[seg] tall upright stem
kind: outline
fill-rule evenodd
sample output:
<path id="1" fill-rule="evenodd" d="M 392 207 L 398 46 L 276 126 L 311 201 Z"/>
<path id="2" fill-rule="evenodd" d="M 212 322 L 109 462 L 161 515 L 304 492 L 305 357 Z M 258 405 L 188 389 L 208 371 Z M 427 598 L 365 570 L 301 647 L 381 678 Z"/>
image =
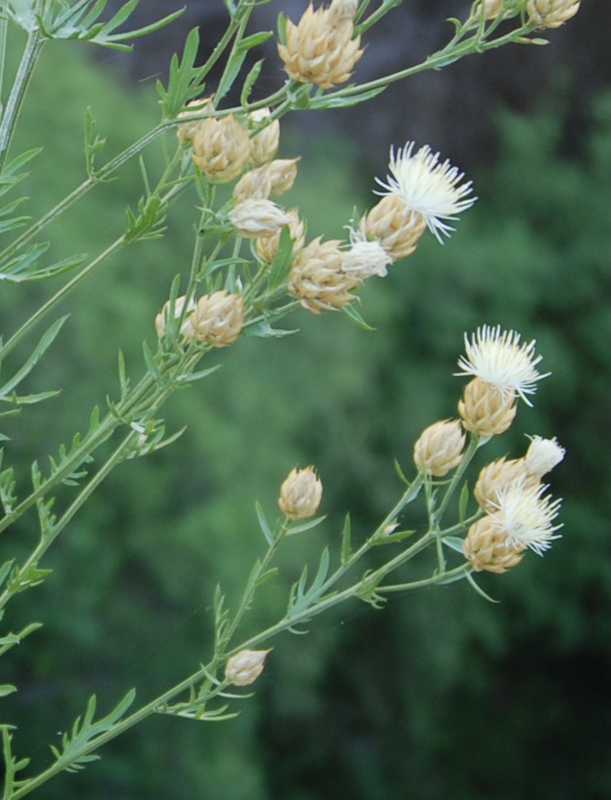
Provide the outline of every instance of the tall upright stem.
<path id="1" fill-rule="evenodd" d="M 9 148 L 25 95 L 35 67 L 45 41 L 37 28 L 29 32 L 27 41 L 15 79 L 0 125 L 0 173 L 2 172 Z"/>

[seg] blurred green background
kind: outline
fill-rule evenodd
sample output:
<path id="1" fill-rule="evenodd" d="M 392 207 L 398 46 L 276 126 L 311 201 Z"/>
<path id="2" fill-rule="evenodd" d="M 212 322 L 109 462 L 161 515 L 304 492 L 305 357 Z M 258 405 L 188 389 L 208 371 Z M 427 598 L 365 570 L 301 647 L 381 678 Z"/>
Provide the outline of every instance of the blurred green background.
<path id="1" fill-rule="evenodd" d="M 522 406 L 513 430 L 481 451 L 476 467 L 501 454 L 522 455 L 529 434 L 558 437 L 568 455 L 551 476 L 555 495 L 563 496 L 563 537 L 543 559 L 529 553 L 518 570 L 479 581 L 500 604 L 491 606 L 462 584 L 391 599 L 383 612 L 355 604 L 318 620 L 307 637 L 280 637 L 253 698 L 239 704 L 240 717 L 215 726 L 159 716 L 105 748 L 102 760 L 76 775 L 61 775 L 37 792 L 48 800 L 202 798 L 225 800 L 387 800 L 509 800 L 546 797 L 587 800 L 611 799 L 611 574 L 608 526 L 611 283 L 611 95 L 592 102 L 589 135 L 570 158 L 563 152 L 562 95 L 529 119 L 498 113 L 499 155 L 494 165 L 473 175 L 479 200 L 443 248 L 428 235 L 411 258 L 393 266 L 388 279 L 372 279 L 362 293 L 361 311 L 376 332 L 364 332 L 341 314 L 297 315 L 289 321 L 300 333 L 280 340 L 245 339 L 222 353 L 223 370 L 170 400 L 165 415 L 169 428 L 189 427 L 173 447 L 117 469 L 45 561 L 54 572 L 42 586 L 15 599 L 4 621 L 11 631 L 35 618 L 45 626 L 0 662 L 0 681 L 17 683 L 20 692 L 4 700 L 4 722 L 19 723 L 15 749 L 40 769 L 50 762 L 49 748 L 96 692 L 102 712 L 134 685 L 142 701 L 193 670 L 210 652 L 211 601 L 218 581 L 233 600 L 264 544 L 253 514 L 256 498 L 273 517 L 278 487 L 292 466 L 316 464 L 325 486 L 326 525 L 291 541 L 283 558 L 283 579 L 261 596 L 250 625 L 263 626 L 282 605 L 289 585 L 326 542 L 336 545 L 343 515 L 350 509 L 355 537 L 377 523 L 401 492 L 392 461 L 409 471 L 413 442 L 425 425 L 454 414 L 462 380 L 453 377 L 464 331 L 497 323 L 535 339 L 551 377 L 541 383 L 533 410 Z M 166 238 L 127 248 L 78 289 L 70 300 L 70 321 L 31 381 L 31 390 L 62 388 L 64 392 L 10 425 L 6 451 L 24 482 L 31 459 L 44 459 L 86 426 L 91 406 L 117 393 L 116 352 L 120 346 L 134 375 L 141 373 L 141 339 L 154 340 L 153 320 L 177 271 L 189 268 L 195 198 L 190 196 L 171 212 Z M 43 212 L 83 178 L 82 139 L 84 108 L 90 105 L 112 154 L 157 121 L 153 92 L 128 89 L 85 61 L 80 48 L 51 44 L 45 54 L 20 126 L 19 147 L 44 146 L 27 184 L 28 214 Z M 312 139 L 294 129 L 282 142 L 281 156 L 303 155 L 297 185 L 285 201 L 308 218 L 309 235 L 341 236 L 355 206 L 362 212 L 373 203 L 374 175 L 364 169 L 355 149 L 339 138 Z M 136 168 L 100 188 L 54 226 L 54 253 L 96 252 L 122 230 L 125 206 L 139 199 Z M 55 287 L 4 286 L 0 301 L 5 335 Z M 3 537 L 1 559 L 25 553 L 36 539 L 36 521 L 29 517 Z"/>

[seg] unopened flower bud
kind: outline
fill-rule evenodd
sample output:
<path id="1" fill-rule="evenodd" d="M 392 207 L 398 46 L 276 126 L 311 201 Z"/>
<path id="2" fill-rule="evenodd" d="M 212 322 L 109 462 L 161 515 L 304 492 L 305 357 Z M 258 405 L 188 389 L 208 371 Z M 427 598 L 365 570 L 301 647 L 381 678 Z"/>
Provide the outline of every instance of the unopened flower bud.
<path id="1" fill-rule="evenodd" d="M 316 513 L 321 501 L 323 487 L 312 466 L 310 466 L 302 470 L 293 469 L 283 483 L 280 490 L 280 496 L 278 500 L 278 504 L 282 512 L 292 520 L 304 519 L 312 516 Z"/>
<path id="2" fill-rule="evenodd" d="M 202 123 L 204 119 L 196 119 L 183 123 L 177 126 L 177 136 L 182 143 L 188 143 L 192 141 L 195 134 Z M 178 115 L 178 119 L 190 116 L 197 112 L 205 112 L 208 108 L 212 109 L 212 97 L 191 100 L 187 105 L 187 110 Z"/>
<path id="3" fill-rule="evenodd" d="M 294 255 L 305 246 L 305 225 L 304 221 L 300 219 L 298 209 L 294 208 L 287 211 L 288 225 L 291 239 L 293 243 L 292 251 Z M 273 262 L 277 254 L 282 231 L 280 230 L 275 235 L 264 238 L 257 238 L 256 243 L 256 247 L 257 253 L 262 260 L 269 264 Z"/>
<path id="4" fill-rule="evenodd" d="M 551 470 L 564 459 L 565 449 L 559 445 L 555 437 L 552 439 L 546 439 L 534 435 L 531 439 L 531 444 L 524 459 L 524 462 L 527 470 L 530 474 L 540 478 Z"/>
<path id="5" fill-rule="evenodd" d="M 500 12 L 503 10 L 504 0 L 483 0 L 484 12 L 486 19 L 494 19 L 499 16 Z M 480 2 L 476 7 L 476 13 L 481 14 L 481 7 L 482 3 Z"/>
<path id="6" fill-rule="evenodd" d="M 349 291 L 356 287 L 361 281 L 343 272 L 344 253 L 339 247 L 340 243 L 337 239 L 323 243 L 319 237 L 298 252 L 289 276 L 288 291 L 299 299 L 301 305 L 313 313 L 318 313 L 322 310 L 333 310 L 347 305 L 356 298 Z"/>
<path id="7" fill-rule="evenodd" d="M 247 238 L 263 238 L 273 236 L 290 222 L 286 213 L 281 208 L 271 201 L 266 199 L 248 199 L 237 203 L 229 214 L 229 220 L 240 236 Z"/>
<path id="8" fill-rule="evenodd" d="M 218 348 L 226 346 L 232 343 L 238 338 L 244 323 L 244 306 L 243 299 L 235 294 L 229 294 L 225 289 L 209 295 L 202 296 L 198 301 L 196 311 L 192 314 L 190 321 L 197 339 Z"/>
<path id="9" fill-rule="evenodd" d="M 208 118 L 203 121 L 193 136 L 193 161 L 204 173 L 209 179 L 221 182 L 230 181 L 239 175 L 250 156 L 250 139 L 247 132 L 232 114 L 220 119 Z"/>
<path id="10" fill-rule="evenodd" d="M 264 166 L 256 169 L 250 170 L 243 175 L 236 184 L 233 191 L 233 196 L 238 202 L 253 199 L 267 199 L 271 193 L 271 178 L 268 171 Z"/>
<path id="11" fill-rule="evenodd" d="M 225 670 L 225 677 L 232 684 L 236 686 L 244 686 L 252 684 L 262 673 L 264 668 L 266 658 L 271 649 L 266 650 L 242 650 L 228 659 Z"/>
<path id="12" fill-rule="evenodd" d="M 418 241 L 426 229 L 426 220 L 422 215 L 415 211 L 408 209 L 397 194 L 391 193 L 383 196 L 379 202 L 360 220 L 359 229 L 362 236 L 369 240 L 379 242 L 394 262 L 413 253 L 416 248 Z"/>
<path id="13" fill-rule="evenodd" d="M 281 196 L 293 187 L 297 174 L 297 166 L 300 158 L 292 159 L 275 159 L 268 164 L 266 166 L 271 182 L 271 194 L 277 196 Z"/>
<path id="14" fill-rule="evenodd" d="M 315 11 L 310 4 L 296 26 L 290 20 L 286 20 L 286 45 L 278 45 L 279 55 L 284 62 L 286 71 L 291 78 L 303 83 L 313 83 L 325 88 L 330 88 L 349 79 L 355 65 L 362 55 L 363 51 L 359 50 L 360 36 L 353 39 L 354 27 L 351 11 L 357 7 L 352 0 L 339 0 L 328 9 L 320 8 Z"/>
<path id="15" fill-rule="evenodd" d="M 459 421 L 448 420 L 438 422 L 425 429 L 415 444 L 414 453 L 414 461 L 419 471 L 427 473 L 437 477 L 445 476 L 448 472 L 456 467 L 461 461 L 466 438 Z"/>
<path id="16" fill-rule="evenodd" d="M 274 120 L 251 137 L 251 160 L 256 164 L 264 164 L 272 160 L 277 152 L 279 147 L 280 125 L 279 120 Z M 271 114 L 270 109 L 264 108 L 253 111 L 249 116 L 251 120 L 257 123 L 269 118 Z"/>
<path id="17" fill-rule="evenodd" d="M 155 325 L 158 336 L 161 340 L 166 333 L 168 320 L 170 313 L 170 303 L 168 300 L 164 305 L 160 313 L 156 316 Z M 180 335 L 186 339 L 194 338 L 194 332 L 189 320 L 196 307 L 195 301 L 191 299 L 187 307 L 183 322 L 180 328 Z M 174 318 L 179 319 L 182 315 L 186 299 L 185 295 L 177 298 L 174 304 Z"/>
<path id="18" fill-rule="evenodd" d="M 542 28 L 558 28 L 578 12 L 580 4 L 580 0 L 528 0 L 526 10 L 531 22 Z"/>
<path id="19" fill-rule="evenodd" d="M 463 542 L 463 552 L 475 571 L 487 571 L 499 574 L 520 563 L 524 555 L 525 547 L 517 547 L 507 541 L 507 536 L 495 523 L 494 515 L 486 515 L 473 524 Z"/>
<path id="20" fill-rule="evenodd" d="M 468 430 L 486 438 L 503 433 L 511 426 L 516 413 L 516 397 L 512 392 L 504 393 L 499 389 L 485 382 L 480 378 L 474 378 L 464 389 L 463 399 L 459 401 L 458 408 L 464 427 Z"/>
<path id="21" fill-rule="evenodd" d="M 474 488 L 474 495 L 481 508 L 489 513 L 493 513 L 498 509 L 499 497 L 499 492 L 503 493 L 510 485 L 518 482 L 525 488 L 539 484 L 539 479 L 528 473 L 524 459 L 518 459 L 506 460 L 504 457 L 487 465 L 481 470 Z"/>

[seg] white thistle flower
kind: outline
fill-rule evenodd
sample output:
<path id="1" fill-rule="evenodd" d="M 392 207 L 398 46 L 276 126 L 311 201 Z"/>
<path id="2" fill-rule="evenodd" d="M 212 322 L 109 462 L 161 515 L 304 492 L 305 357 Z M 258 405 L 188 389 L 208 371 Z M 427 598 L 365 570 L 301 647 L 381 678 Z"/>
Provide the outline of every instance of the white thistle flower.
<path id="1" fill-rule="evenodd" d="M 466 356 L 461 356 L 457 365 L 464 371 L 454 374 L 458 376 L 472 375 L 495 387 L 505 395 L 518 394 L 528 405 L 532 406 L 526 395 L 535 393 L 537 381 L 550 375 L 551 373 L 540 374 L 535 367 L 542 359 L 541 355 L 535 356 L 534 350 L 537 340 L 520 344 L 521 335 L 514 331 L 502 331 L 500 325 L 493 327 L 485 325 L 477 330 L 471 341 L 465 333 L 465 342 Z"/>
<path id="2" fill-rule="evenodd" d="M 492 504 L 498 509 L 491 517 L 494 525 L 507 536 L 507 544 L 517 548 L 529 548 L 540 555 L 551 546 L 551 541 L 561 537 L 553 533 L 563 525 L 551 525 L 558 514 L 561 499 L 552 500 L 550 495 L 542 496 L 548 486 L 543 484 L 527 487 L 520 481 L 498 490 L 498 501 Z"/>
<path id="3" fill-rule="evenodd" d="M 391 147 L 389 168 L 391 174 L 387 176 L 387 182 L 377 181 L 386 191 L 377 194 L 397 194 L 408 209 L 416 212 L 424 218 L 428 227 L 441 244 L 443 242 L 442 234 L 449 236 L 454 229 L 442 220 L 458 220 L 457 214 L 471 207 L 477 198 L 466 196 L 472 192 L 472 181 L 458 185 L 465 175 L 456 167 L 452 167 L 448 159 L 440 163 L 440 153 L 433 153 L 429 145 L 425 145 L 412 155 L 415 143 L 407 142 L 404 148 L 399 149 L 396 154 Z"/>
<path id="4" fill-rule="evenodd" d="M 545 439 L 536 435 L 531 437 L 531 443 L 524 459 L 525 466 L 530 474 L 540 478 L 545 474 L 550 471 L 563 460 L 566 451 L 557 441 L 555 437 L 552 439 Z"/>

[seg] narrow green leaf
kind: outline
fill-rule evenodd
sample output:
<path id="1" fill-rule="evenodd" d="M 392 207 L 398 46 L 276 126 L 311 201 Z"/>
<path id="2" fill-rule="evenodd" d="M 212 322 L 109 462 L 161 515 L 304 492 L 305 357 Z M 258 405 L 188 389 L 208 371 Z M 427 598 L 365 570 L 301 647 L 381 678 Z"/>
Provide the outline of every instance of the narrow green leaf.
<path id="1" fill-rule="evenodd" d="M 144 341 L 143 346 L 144 361 L 148 371 L 157 382 L 161 382 L 163 379 L 158 367 L 155 361 L 155 359 L 147 343 Z"/>
<path id="2" fill-rule="evenodd" d="M 467 579 L 473 588 L 482 598 L 491 603 L 497 604 L 501 602 L 492 598 L 482 589 L 478 585 L 475 581 L 471 573 L 467 573 L 466 576 Z"/>
<path id="3" fill-rule="evenodd" d="M 319 525 L 326 517 L 326 514 L 321 516 L 303 523 L 296 526 L 291 526 L 287 531 L 287 535 L 292 535 L 300 533 L 311 529 Z"/>
<path id="4" fill-rule="evenodd" d="M 270 546 L 274 544 L 274 537 L 268 522 L 263 511 L 263 509 L 259 501 L 256 501 L 255 505 L 258 521 L 265 538 Z"/>
<path id="5" fill-rule="evenodd" d="M 8 695 L 17 691 L 17 687 L 9 684 L 0 685 L 0 697 L 4 697 Z"/>
<path id="6" fill-rule="evenodd" d="M 243 38 L 239 43 L 238 48 L 241 50 L 247 50 L 257 46 L 265 42 L 273 35 L 271 31 L 262 31 Z"/>
<path id="7" fill-rule="evenodd" d="M 240 103 L 243 107 L 246 105 L 250 96 L 252 89 L 260 74 L 264 62 L 263 59 L 256 62 L 249 72 L 244 81 L 240 97 Z"/>
<path id="8" fill-rule="evenodd" d="M 11 559 L 3 564 L 0 568 L 0 587 L 4 583 L 14 563 L 14 559 Z"/>
<path id="9" fill-rule="evenodd" d="M 342 566 L 346 566 L 350 560 L 352 552 L 351 545 L 351 524 L 350 515 L 346 514 L 344 525 L 342 532 L 341 561 Z"/>
<path id="10" fill-rule="evenodd" d="M 373 331 L 376 329 L 371 326 L 367 324 L 355 308 L 353 304 L 345 306 L 340 309 L 353 321 L 358 325 L 365 330 L 369 331 Z"/>
<path id="11" fill-rule="evenodd" d="M 459 519 L 461 523 L 465 520 L 470 495 L 469 492 L 468 484 L 465 480 L 459 499 Z"/>
<path id="12" fill-rule="evenodd" d="M 30 373 L 55 339 L 68 317 L 64 316 L 53 323 L 45 333 L 32 353 L 26 362 L 22 367 L 0 390 L 0 397 L 5 397 L 13 392 L 14 388 Z"/>
<path id="13" fill-rule="evenodd" d="M 223 365 L 219 364 L 213 367 L 186 375 L 179 378 L 179 383 L 187 383 L 194 382 L 200 380 L 217 371 Z"/>
<path id="14" fill-rule="evenodd" d="M 446 545 L 451 549 L 464 555 L 463 546 L 463 539 L 459 537 L 447 536 L 442 538 L 442 542 Z"/>

